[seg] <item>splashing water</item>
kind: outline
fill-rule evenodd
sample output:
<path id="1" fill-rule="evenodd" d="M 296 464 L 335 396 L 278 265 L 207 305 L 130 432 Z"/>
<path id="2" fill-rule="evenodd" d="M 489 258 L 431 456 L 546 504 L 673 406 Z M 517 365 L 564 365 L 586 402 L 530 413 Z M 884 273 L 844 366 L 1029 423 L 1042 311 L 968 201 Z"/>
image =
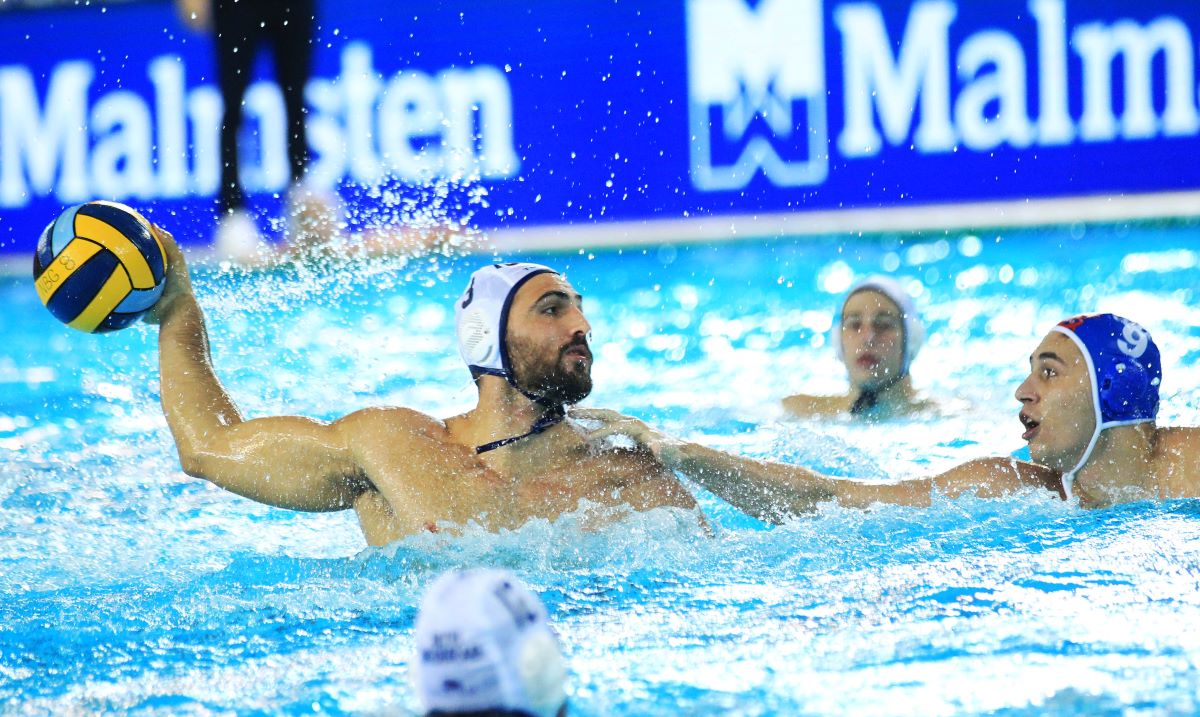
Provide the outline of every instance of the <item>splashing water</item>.
<path id="1" fill-rule="evenodd" d="M 516 531 L 421 535 L 367 550 L 351 514 L 298 514 L 263 507 L 182 475 L 157 402 L 155 334 L 145 326 L 102 337 L 69 333 L 44 311 L 24 279 L 1 279 L 0 400 L 0 700 L 12 714 L 417 713 L 407 676 L 416 606 L 422 588 L 443 569 L 477 565 L 509 566 L 545 599 L 569 656 L 573 715 L 1026 714 L 1189 714 L 1200 708 L 1200 583 L 1200 508 L 1190 500 L 1086 512 L 1036 492 L 993 501 L 936 499 L 932 507 L 850 510 L 831 505 L 770 529 L 697 490 L 708 528 L 687 510 L 634 513 L 585 505 L 555 521 L 533 520 Z M 1025 373 L 1028 352 L 1052 322 L 1079 311 L 1116 310 L 1147 324 L 1164 352 L 1164 424 L 1200 424 L 1200 318 L 1184 253 L 1196 244 L 1191 230 L 1111 228 L 1087 233 L 1088 266 L 1066 267 L 1081 245 L 1046 229 L 979 238 L 842 242 L 813 240 L 527 257 L 563 268 L 582 293 L 594 333 L 596 394 L 587 403 L 630 412 L 666 430 L 729 450 L 857 477 L 900 478 L 1019 448 L 1014 388 Z M 397 403 L 443 417 L 473 405 L 474 395 L 454 347 L 451 302 L 479 260 L 456 252 L 290 264 L 253 272 L 199 268 L 195 282 L 209 321 L 218 372 L 248 416 L 294 413 L 330 419 L 367 405 Z M 866 426 L 848 421 L 784 422 L 777 403 L 784 394 L 845 388 L 827 339 L 838 297 L 824 287 L 841 272 L 864 274 L 888 267 L 916 291 L 932 337 L 912 369 L 917 386 L 948 408 L 938 416 Z M 1125 245 L 1155 247 L 1127 262 Z"/>

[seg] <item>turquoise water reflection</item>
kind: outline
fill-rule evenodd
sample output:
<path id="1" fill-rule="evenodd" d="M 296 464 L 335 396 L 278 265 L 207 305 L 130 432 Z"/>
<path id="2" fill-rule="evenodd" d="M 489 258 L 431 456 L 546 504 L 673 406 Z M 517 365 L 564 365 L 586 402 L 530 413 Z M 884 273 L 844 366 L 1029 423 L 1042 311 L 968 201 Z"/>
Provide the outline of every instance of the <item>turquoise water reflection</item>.
<path id="1" fill-rule="evenodd" d="M 823 510 L 769 531 L 710 496 L 700 496 L 716 532 L 708 538 L 689 516 L 672 512 L 598 516 L 591 510 L 500 535 L 420 536 L 380 549 L 365 549 L 351 515 L 301 515 L 264 508 L 182 475 L 158 406 L 153 333 L 142 327 L 104 338 L 69 333 L 40 308 L 27 280 L 3 279 L 0 360 L 0 697 L 11 713 L 411 713 L 407 666 L 416 597 L 431 575 L 456 565 L 499 564 L 515 569 L 548 601 L 571 657 L 573 705 L 583 715 L 732 714 L 1188 714 L 1200 708 L 1200 607 L 1200 513 L 1194 500 L 1085 513 L 1041 495 L 940 502 L 930 509 Z M 596 391 L 589 404 L 617 408 L 712 445 L 855 476 L 904 476 L 1020 448 L 1014 389 L 1038 338 L 1056 319 L 1095 309 L 1122 312 L 1149 326 L 1164 351 L 1163 424 L 1200 424 L 1200 315 L 1194 291 L 1200 239 L 1193 229 L 1087 228 L 922 239 L 805 240 L 526 257 L 563 267 L 581 292 L 594 329 Z M 367 404 L 396 403 L 444 416 L 470 406 L 474 394 L 454 351 L 450 305 L 476 259 L 448 258 L 242 275 L 213 269 L 198 276 L 220 373 L 249 416 L 291 411 L 330 419 Z M 790 392 L 840 390 L 840 371 L 827 344 L 838 296 L 858 275 L 890 271 L 910 284 L 933 336 L 913 369 L 917 384 L 945 402 L 942 417 L 877 425 L 782 421 L 777 399 Z"/>

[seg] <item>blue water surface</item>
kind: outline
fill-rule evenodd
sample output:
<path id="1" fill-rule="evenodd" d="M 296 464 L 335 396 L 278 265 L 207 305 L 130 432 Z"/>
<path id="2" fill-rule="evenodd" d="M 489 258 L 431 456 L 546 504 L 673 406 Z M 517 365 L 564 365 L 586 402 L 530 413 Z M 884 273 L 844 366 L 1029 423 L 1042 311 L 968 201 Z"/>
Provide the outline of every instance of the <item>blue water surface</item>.
<path id="1" fill-rule="evenodd" d="M 995 501 L 937 498 L 931 508 L 822 509 L 771 529 L 697 489 L 711 532 L 686 513 L 666 509 L 639 514 L 587 506 L 554 522 L 535 520 L 512 532 L 423 535 L 367 549 L 352 514 L 301 514 L 267 508 L 183 475 L 159 406 L 154 330 L 143 325 L 107 337 L 78 334 L 60 325 L 40 306 L 27 276 L 0 279 L 0 700 L 5 714 L 416 714 L 408 674 L 416 603 L 431 577 L 454 566 L 501 565 L 514 570 L 545 599 L 568 652 L 574 715 L 1014 715 L 1195 714 L 1200 703 L 1200 502 L 1139 503 L 1090 513 L 1035 492 Z M 1165 370 L 1161 424 L 1200 425 L 1200 310 L 1195 293 L 1200 237 L 1195 227 L 1077 226 L 992 233 L 810 238 L 521 256 L 563 268 L 582 294 L 594 332 L 596 390 L 587 405 L 615 408 L 705 444 L 852 477 L 891 478 L 928 474 L 983 455 L 1008 455 L 1022 447 L 1013 391 L 1027 371 L 1029 353 L 1054 321 L 1079 312 L 1116 311 L 1145 323 L 1162 347 Z M 247 271 L 213 265 L 195 270 L 218 371 L 247 416 L 293 413 L 331 419 L 367 405 L 398 403 L 444 417 L 473 405 L 474 391 L 454 349 L 451 302 L 483 257 L 452 253 Z M 778 400 L 789 393 L 843 391 L 845 379 L 828 343 L 839 297 L 853 281 L 875 271 L 896 275 L 916 296 L 931 336 L 913 368 L 915 383 L 942 406 L 937 415 L 880 424 L 785 420 Z"/>

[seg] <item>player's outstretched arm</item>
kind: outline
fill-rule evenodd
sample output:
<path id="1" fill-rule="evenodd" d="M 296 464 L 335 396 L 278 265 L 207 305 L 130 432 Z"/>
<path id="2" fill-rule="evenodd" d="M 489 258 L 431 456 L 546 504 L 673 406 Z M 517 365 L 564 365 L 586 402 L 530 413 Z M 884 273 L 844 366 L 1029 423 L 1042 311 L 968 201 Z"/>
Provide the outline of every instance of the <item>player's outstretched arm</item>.
<path id="1" fill-rule="evenodd" d="M 154 228 L 168 255 L 168 275 L 163 295 L 146 319 L 160 325 L 159 342 L 161 402 L 185 472 L 262 503 L 298 510 L 323 511 L 347 509 L 367 485 L 348 446 L 342 423 L 327 424 L 302 417 L 275 417 L 245 421 L 213 370 L 204 316 L 195 298 L 184 257 L 170 233 Z"/>
<path id="2" fill-rule="evenodd" d="M 761 461 L 734 455 L 669 437 L 651 428 L 641 421 L 605 409 L 573 409 L 571 416 L 599 422 L 603 425 L 588 436 L 592 442 L 616 435 L 626 436 L 655 455 L 667 468 L 684 474 L 748 515 L 771 522 L 780 522 L 790 515 L 813 510 L 818 503 L 836 498 L 838 487 L 835 481 L 802 467 Z"/>
<path id="3" fill-rule="evenodd" d="M 668 437 L 637 420 L 611 411 L 591 409 L 573 411 L 572 415 L 601 421 L 603 425 L 589 436 L 589 440 L 599 440 L 611 435 L 624 435 L 650 450 L 668 467 L 690 477 L 706 489 L 748 514 L 767 521 L 777 522 L 789 516 L 813 510 L 820 502 L 833 501 L 848 507 L 866 507 L 876 503 L 924 506 L 929 504 L 935 491 L 951 497 L 968 494 L 995 498 L 1033 485 L 1057 490 L 1057 474 L 1043 467 L 1009 458 L 990 458 L 971 461 L 937 476 L 886 483 L 868 483 L 857 480 L 829 477 L 800 466 L 748 458 Z"/>

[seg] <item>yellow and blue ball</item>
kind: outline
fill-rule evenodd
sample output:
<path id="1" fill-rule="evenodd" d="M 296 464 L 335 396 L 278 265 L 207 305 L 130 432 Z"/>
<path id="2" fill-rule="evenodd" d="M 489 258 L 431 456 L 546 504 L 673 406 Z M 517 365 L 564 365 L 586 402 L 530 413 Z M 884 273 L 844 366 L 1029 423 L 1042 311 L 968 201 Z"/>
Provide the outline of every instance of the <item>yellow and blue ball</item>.
<path id="1" fill-rule="evenodd" d="M 94 201 L 67 208 L 41 234 L 34 257 L 33 275 L 39 297 L 54 316 L 72 328 L 91 333 L 114 331 L 129 326 L 154 305 L 163 292 L 167 262 L 164 248 L 152 231 L 149 222 L 132 208 L 115 202 Z"/>

